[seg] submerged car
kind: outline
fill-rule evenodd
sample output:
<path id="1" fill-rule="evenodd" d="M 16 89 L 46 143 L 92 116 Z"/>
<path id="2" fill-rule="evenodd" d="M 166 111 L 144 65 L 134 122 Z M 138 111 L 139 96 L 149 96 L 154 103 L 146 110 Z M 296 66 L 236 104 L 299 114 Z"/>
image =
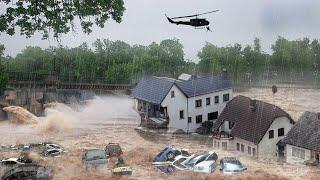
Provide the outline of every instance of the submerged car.
<path id="1" fill-rule="evenodd" d="M 209 161 L 203 161 L 197 164 L 193 167 L 193 171 L 195 172 L 206 173 L 213 173 L 215 170 L 217 166 L 216 162 L 212 160 L 207 160 Z"/>
<path id="2" fill-rule="evenodd" d="M 10 169 L 2 176 L 2 180 L 8 180 L 27 179 L 39 179 L 48 180 L 53 179 L 54 175 L 54 171 L 49 167 L 42 166 L 33 164 L 28 164 L 30 165 L 21 165 L 14 168 Z"/>
<path id="3" fill-rule="evenodd" d="M 23 156 L 18 157 L 20 158 L 10 158 L 4 159 L 0 161 L 2 163 L 0 164 L 7 165 L 20 165 L 28 163 L 32 163 L 32 160 Z"/>
<path id="4" fill-rule="evenodd" d="M 51 148 L 53 149 L 46 149 L 43 151 L 43 155 L 46 156 L 58 156 L 64 151 L 61 149 Z"/>
<path id="5" fill-rule="evenodd" d="M 187 157 L 180 155 L 176 157 L 174 162 L 172 164 L 174 167 L 180 170 L 193 170 L 194 172 L 213 173 L 216 168 L 216 161 L 218 157 L 217 157 L 216 153 L 209 151 L 210 152 L 205 152 L 201 154 L 197 155 L 194 155 Z"/>
<path id="6" fill-rule="evenodd" d="M 233 157 L 225 157 L 220 160 L 220 167 L 221 165 L 220 171 L 225 174 L 231 174 L 240 173 L 248 169 L 244 167 L 243 167 L 242 163 L 237 159 Z"/>
<path id="7" fill-rule="evenodd" d="M 121 148 L 119 144 L 117 143 L 109 143 L 105 148 L 105 152 L 108 157 L 118 157 L 122 155 L 123 153 Z"/>
<path id="8" fill-rule="evenodd" d="M 20 161 L 19 158 L 7 158 L 9 159 L 5 159 L 1 160 L 1 164 L 6 165 L 21 165 L 26 163 Z"/>
<path id="9" fill-rule="evenodd" d="M 64 151 L 61 146 L 60 146 L 56 144 L 46 143 L 48 144 L 44 144 L 44 148 L 42 152 L 43 155 L 46 156 L 58 156 L 62 153 L 64 152 Z"/>
<path id="10" fill-rule="evenodd" d="M 172 161 L 170 162 L 174 161 L 175 157 L 179 155 L 190 156 L 190 155 L 187 151 L 182 149 L 180 150 L 170 147 L 168 147 L 164 149 L 154 158 L 153 162 L 161 162 Z"/>
<path id="11" fill-rule="evenodd" d="M 191 169 L 196 165 L 201 162 L 206 161 L 216 161 L 218 159 L 218 155 L 214 152 L 210 151 L 207 151 L 197 155 L 193 155 L 192 158 L 189 158 L 188 161 L 184 162 L 183 165 L 184 165 L 188 168 Z"/>
<path id="12" fill-rule="evenodd" d="M 119 176 L 120 175 L 132 175 L 132 173 L 133 169 L 129 166 L 126 164 L 125 163 L 123 158 L 122 157 L 118 157 L 118 160 L 116 164 L 111 171 L 114 174 Z"/>
<path id="13" fill-rule="evenodd" d="M 107 158 L 105 154 L 105 151 L 101 149 L 93 149 L 85 151 L 85 152 L 83 156 L 83 161 L 86 166 L 97 166 L 105 164 L 107 164 Z"/>
<path id="14" fill-rule="evenodd" d="M 62 149 L 59 145 L 55 144 L 45 144 L 45 149 Z"/>

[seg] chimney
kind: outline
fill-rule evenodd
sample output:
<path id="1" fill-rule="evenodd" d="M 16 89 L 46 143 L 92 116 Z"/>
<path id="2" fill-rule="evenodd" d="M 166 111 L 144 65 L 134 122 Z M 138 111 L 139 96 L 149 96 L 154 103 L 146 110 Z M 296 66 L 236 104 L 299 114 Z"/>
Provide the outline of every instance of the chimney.
<path id="1" fill-rule="evenodd" d="M 250 108 L 254 113 L 256 111 L 257 105 L 256 100 L 250 100 Z"/>

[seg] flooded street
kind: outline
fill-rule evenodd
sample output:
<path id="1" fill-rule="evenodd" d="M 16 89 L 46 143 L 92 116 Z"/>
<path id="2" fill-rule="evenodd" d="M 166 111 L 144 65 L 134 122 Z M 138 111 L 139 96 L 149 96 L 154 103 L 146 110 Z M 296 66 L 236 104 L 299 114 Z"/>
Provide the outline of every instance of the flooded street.
<path id="1" fill-rule="evenodd" d="M 320 169 L 298 165 L 279 164 L 274 162 L 265 162 L 241 155 L 236 152 L 228 152 L 217 150 L 198 141 L 185 139 L 180 137 L 173 138 L 169 137 L 150 137 L 142 136 L 134 129 L 139 125 L 140 118 L 133 108 L 134 104 L 132 99 L 126 96 L 106 96 L 104 97 L 98 97 L 87 104 L 88 105 L 78 107 L 74 110 L 68 106 L 62 104 L 58 104 L 48 109 L 46 117 L 40 118 L 38 124 L 23 124 L 11 123 L 7 121 L 0 122 L 0 145 L 10 145 L 49 142 L 56 143 L 62 146 L 67 152 L 58 157 L 52 158 L 45 158 L 35 153 L 33 157 L 38 163 L 52 166 L 56 172 L 55 179 L 240 179 L 320 179 Z M 219 157 L 230 156 L 235 156 L 239 158 L 248 169 L 244 174 L 232 176 L 225 176 L 221 175 L 218 169 L 212 174 L 197 174 L 185 171 L 177 172 L 172 175 L 167 175 L 162 173 L 156 168 L 151 165 L 152 158 L 163 148 L 172 145 L 178 147 L 187 148 L 192 153 L 207 150 L 211 150 L 216 151 Z M 296 120 L 302 112 L 306 110 L 315 111 L 320 111 L 320 90 L 288 89 L 279 89 L 277 94 L 273 96 L 271 90 L 267 89 L 252 89 L 248 92 L 240 93 L 240 94 L 275 104 L 287 111 Z M 82 162 L 82 157 L 84 149 L 99 148 L 104 148 L 109 142 L 116 142 L 120 144 L 124 152 L 124 156 L 127 163 L 133 167 L 133 175 L 121 178 L 112 176 L 111 172 L 106 168 L 92 169 L 86 170 Z M 0 152 L 0 159 L 17 154 L 17 152 Z"/>

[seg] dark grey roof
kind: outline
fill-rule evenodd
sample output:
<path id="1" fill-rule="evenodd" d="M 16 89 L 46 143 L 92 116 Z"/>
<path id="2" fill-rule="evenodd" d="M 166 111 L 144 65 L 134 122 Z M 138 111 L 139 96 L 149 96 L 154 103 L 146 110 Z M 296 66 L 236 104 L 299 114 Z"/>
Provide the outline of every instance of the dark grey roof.
<path id="1" fill-rule="evenodd" d="M 282 140 L 283 143 L 304 148 L 311 150 L 320 151 L 320 113 L 308 112 L 304 112 L 302 116 L 300 117 L 298 121 L 292 128 L 288 133 L 286 137 Z"/>
<path id="2" fill-rule="evenodd" d="M 132 91 L 131 96 L 136 98 L 142 100 L 156 104 L 160 104 L 168 93 L 174 83 L 175 80 L 167 78 L 153 77 L 143 77 Z"/>
<path id="3" fill-rule="evenodd" d="M 226 73 L 222 73 L 222 74 L 214 76 L 194 76 L 189 80 L 186 81 L 182 80 L 177 80 L 168 78 L 154 77 L 143 77 L 132 91 L 131 96 L 141 100 L 143 100 L 157 104 L 160 104 L 168 93 L 174 83 L 187 97 L 192 97 L 210 93 L 218 91 L 232 88 L 232 84 Z"/>
<path id="4" fill-rule="evenodd" d="M 253 101 L 248 97 L 243 96 L 239 95 L 234 98 L 230 101 L 229 101 L 224 109 L 213 126 L 213 132 L 218 133 L 220 127 L 224 121 L 234 122 L 235 124 L 231 132 L 232 137 L 236 137 L 258 144 L 261 140 L 275 119 L 279 117 L 287 117 L 293 125 L 294 122 L 290 116 L 290 115 L 280 108 L 272 104 L 257 100 Z M 251 106 L 253 102 L 255 105 L 253 110 Z"/>
<path id="5" fill-rule="evenodd" d="M 177 80 L 175 84 L 176 84 L 181 91 L 188 97 L 192 97 L 210 93 L 218 91 L 232 88 L 232 84 L 226 73 L 222 73 L 222 74 L 214 76 L 194 76 L 189 80 L 185 81 Z"/>

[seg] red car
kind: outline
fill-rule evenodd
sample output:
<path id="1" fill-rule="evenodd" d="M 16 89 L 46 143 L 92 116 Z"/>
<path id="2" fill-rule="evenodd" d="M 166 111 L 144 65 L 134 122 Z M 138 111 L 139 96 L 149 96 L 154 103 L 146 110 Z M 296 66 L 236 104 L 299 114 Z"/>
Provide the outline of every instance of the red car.
<path id="1" fill-rule="evenodd" d="M 105 152 L 108 157 L 118 157 L 122 155 L 123 153 L 121 148 L 119 144 L 117 143 L 109 143 L 105 148 Z"/>

